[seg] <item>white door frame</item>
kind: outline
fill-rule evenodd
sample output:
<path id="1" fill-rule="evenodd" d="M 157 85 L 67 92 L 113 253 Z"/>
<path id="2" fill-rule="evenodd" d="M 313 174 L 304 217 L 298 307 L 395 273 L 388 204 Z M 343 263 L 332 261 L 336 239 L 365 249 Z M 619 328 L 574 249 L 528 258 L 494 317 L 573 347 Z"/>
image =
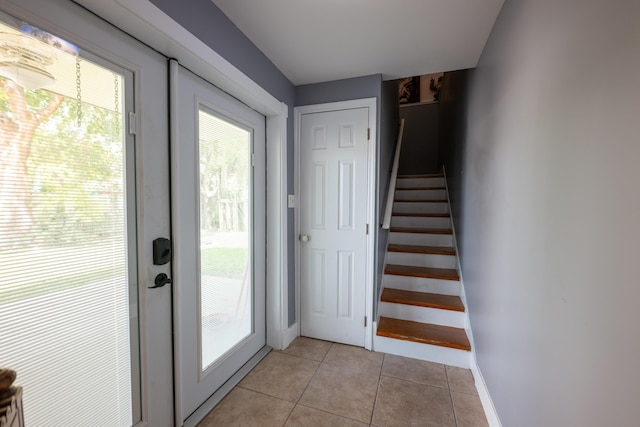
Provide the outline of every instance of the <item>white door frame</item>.
<path id="1" fill-rule="evenodd" d="M 173 58 L 196 74 L 266 116 L 267 184 L 267 193 L 269 197 L 267 205 L 267 304 L 266 316 L 267 332 L 267 345 L 277 350 L 285 348 L 291 342 L 292 330 L 288 326 L 287 205 L 287 122 L 289 106 L 277 99 L 177 22 L 148 0 L 73 0 L 152 47 L 169 58 Z"/>
<path id="2" fill-rule="evenodd" d="M 294 174 L 295 192 L 298 201 L 301 200 L 300 193 L 300 167 L 301 119 L 303 114 L 316 113 L 359 108 L 369 108 L 369 121 L 370 137 L 368 159 L 367 213 L 366 218 L 369 225 L 369 233 L 367 237 L 365 284 L 365 315 L 367 319 L 365 330 L 365 348 L 371 351 L 373 339 L 372 317 L 373 313 L 373 287 L 375 259 L 375 234 L 376 167 L 377 137 L 376 131 L 377 127 L 377 98 L 366 98 L 354 100 L 294 107 Z M 297 237 L 300 233 L 300 205 L 295 211 L 295 262 L 296 320 L 295 327 L 298 335 L 300 335 L 300 242 Z"/>

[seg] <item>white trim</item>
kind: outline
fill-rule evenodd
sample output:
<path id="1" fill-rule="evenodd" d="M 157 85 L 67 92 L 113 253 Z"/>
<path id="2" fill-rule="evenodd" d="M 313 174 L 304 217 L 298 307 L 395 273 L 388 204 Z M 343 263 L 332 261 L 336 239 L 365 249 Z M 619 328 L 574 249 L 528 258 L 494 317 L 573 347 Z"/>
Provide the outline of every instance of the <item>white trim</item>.
<path id="1" fill-rule="evenodd" d="M 485 413 L 489 427 L 502 427 L 502 425 L 483 377 L 479 367 L 475 359 L 475 353 L 471 365 L 471 370 L 475 380 L 475 385 Z"/>
<path id="2" fill-rule="evenodd" d="M 299 325 L 299 322 L 296 322 L 283 332 L 283 348 L 281 349 L 285 349 L 300 335 L 299 331 L 300 329 Z"/>
<path id="3" fill-rule="evenodd" d="M 295 192 L 299 200 L 300 188 L 300 130 L 301 116 L 305 114 L 361 108 L 369 108 L 369 123 L 370 133 L 368 161 L 369 165 L 368 182 L 367 222 L 370 230 L 367 241 L 365 288 L 365 315 L 368 319 L 365 331 L 364 349 L 372 350 L 373 346 L 374 321 L 373 316 L 373 295 L 375 271 L 375 213 L 376 189 L 377 117 L 377 99 L 373 97 L 354 100 L 294 107 L 294 172 Z M 298 238 L 295 237 L 295 266 L 296 276 L 295 280 L 296 298 L 296 319 L 300 319 L 300 247 Z M 300 209 L 296 209 L 295 216 L 295 236 L 300 235 Z"/>
<path id="4" fill-rule="evenodd" d="M 266 255 L 267 261 L 266 326 L 266 344 L 277 350 L 284 350 L 285 332 L 288 326 L 288 264 L 287 253 L 288 249 L 287 234 L 288 227 L 287 214 L 287 146 L 286 135 L 288 111 L 288 105 L 281 103 L 280 115 L 267 117 L 266 124 L 266 149 L 267 175 L 266 190 L 268 195 L 266 208 L 267 222 L 267 250 Z"/>

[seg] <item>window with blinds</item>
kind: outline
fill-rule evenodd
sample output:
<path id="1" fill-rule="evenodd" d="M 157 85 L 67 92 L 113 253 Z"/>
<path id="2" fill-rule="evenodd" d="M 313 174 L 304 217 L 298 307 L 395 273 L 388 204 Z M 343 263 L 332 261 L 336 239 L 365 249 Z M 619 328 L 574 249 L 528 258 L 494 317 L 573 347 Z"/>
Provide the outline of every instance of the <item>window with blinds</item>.
<path id="1" fill-rule="evenodd" d="M 135 315 L 136 295 L 129 290 L 129 277 L 135 277 L 135 262 L 128 262 L 128 233 L 135 237 L 135 230 L 127 229 L 125 142 L 123 128 L 124 76 L 106 67 L 102 60 L 91 60 L 74 46 L 37 28 L 19 22 L 12 26 L 0 24 L 0 243 L 0 364 L 18 372 L 16 383 L 24 387 L 25 424 L 29 426 L 130 426 L 133 422 L 139 383 L 137 373 L 137 325 L 129 320 Z"/>

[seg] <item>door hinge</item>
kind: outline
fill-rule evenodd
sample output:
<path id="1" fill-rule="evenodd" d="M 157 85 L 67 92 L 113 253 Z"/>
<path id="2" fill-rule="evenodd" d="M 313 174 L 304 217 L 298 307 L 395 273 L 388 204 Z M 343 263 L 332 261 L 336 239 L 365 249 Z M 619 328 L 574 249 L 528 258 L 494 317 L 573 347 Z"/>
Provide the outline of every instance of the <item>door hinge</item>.
<path id="1" fill-rule="evenodd" d="M 367 130 L 367 140 L 370 140 L 370 136 L 371 132 L 370 133 L 371 129 L 369 127 Z"/>
<path id="2" fill-rule="evenodd" d="M 366 224 L 366 235 L 370 234 L 369 233 L 369 224 Z"/>
<path id="3" fill-rule="evenodd" d="M 251 166 L 254 167 L 255 165 L 255 153 L 252 153 L 251 156 Z"/>
<path id="4" fill-rule="evenodd" d="M 364 320 L 364 327 L 367 327 L 367 318 L 365 315 Z"/>
<path id="5" fill-rule="evenodd" d="M 138 134 L 137 133 L 137 118 L 136 113 L 132 112 L 129 112 L 128 117 L 128 130 L 129 134 L 134 135 Z"/>

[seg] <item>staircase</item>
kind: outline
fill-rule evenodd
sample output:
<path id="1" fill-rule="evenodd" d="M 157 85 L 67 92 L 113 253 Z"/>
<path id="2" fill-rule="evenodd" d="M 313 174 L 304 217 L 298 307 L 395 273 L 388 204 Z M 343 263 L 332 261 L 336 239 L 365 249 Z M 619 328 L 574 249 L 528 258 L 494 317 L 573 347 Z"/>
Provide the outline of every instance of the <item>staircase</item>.
<path id="1" fill-rule="evenodd" d="M 374 348 L 378 351 L 467 368 L 471 362 L 471 346 L 465 329 L 468 325 L 468 318 L 461 295 L 463 291 L 457 267 L 457 260 L 444 175 L 406 175 L 397 177 L 383 281 L 383 288 L 378 308 L 378 320 Z"/>

